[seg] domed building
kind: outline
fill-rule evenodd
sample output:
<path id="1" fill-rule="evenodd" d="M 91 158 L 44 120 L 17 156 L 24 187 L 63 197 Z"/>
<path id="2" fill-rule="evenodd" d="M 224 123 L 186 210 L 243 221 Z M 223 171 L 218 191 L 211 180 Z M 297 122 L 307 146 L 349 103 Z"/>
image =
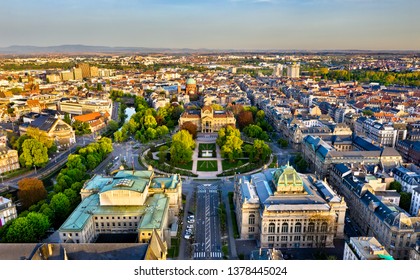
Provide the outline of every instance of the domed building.
<path id="1" fill-rule="evenodd" d="M 198 89 L 196 81 L 192 78 L 188 78 L 186 81 L 186 94 L 191 95 L 197 94 L 198 93 Z"/>
<path id="2" fill-rule="evenodd" d="M 339 196 L 323 181 L 316 180 L 310 176 L 298 173 L 292 166 L 287 165 L 276 169 L 267 169 L 262 172 L 251 175 L 242 176 L 235 179 L 235 189 L 234 196 L 236 217 L 241 239 L 254 239 L 259 241 L 260 247 L 264 248 L 306 248 L 333 247 L 334 238 L 343 238 L 345 214 L 347 208 L 345 200 Z"/>

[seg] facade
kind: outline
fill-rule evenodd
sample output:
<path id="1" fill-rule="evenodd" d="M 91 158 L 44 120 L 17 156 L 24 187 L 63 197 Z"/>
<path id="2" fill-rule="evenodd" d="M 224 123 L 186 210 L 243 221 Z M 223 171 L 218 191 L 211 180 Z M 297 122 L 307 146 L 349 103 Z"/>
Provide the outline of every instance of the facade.
<path id="1" fill-rule="evenodd" d="M 274 69 L 273 72 L 273 76 L 277 77 L 281 77 L 283 74 L 283 65 L 281 64 L 277 64 Z"/>
<path id="2" fill-rule="evenodd" d="M 130 233 L 137 233 L 139 243 L 147 243 L 155 230 L 164 242 L 170 243 L 170 224 L 176 222 L 179 211 L 182 207 L 182 183 L 179 175 L 174 175 L 167 177 L 156 177 L 153 171 L 128 171 L 120 171 L 112 177 L 96 175 L 84 185 L 81 191 L 82 201 L 59 229 L 60 238 L 61 242 L 87 243 L 94 242 L 99 234 Z"/>
<path id="3" fill-rule="evenodd" d="M 7 222 L 16 218 L 17 218 L 17 214 L 16 207 L 12 202 L 11 200 L 4 197 L 0 196 L 0 227 L 1 227 L 7 223 Z"/>
<path id="4" fill-rule="evenodd" d="M 219 131 L 223 127 L 230 125 L 236 127 L 236 120 L 232 112 L 228 111 L 216 111 L 210 106 L 204 106 L 201 111 L 197 111 L 191 110 L 183 112 L 179 120 L 179 127 L 182 127 L 183 124 L 187 122 L 193 122 L 197 127 L 197 131 L 205 133 L 211 133 Z"/>
<path id="5" fill-rule="evenodd" d="M 323 181 L 316 181 L 312 178 L 296 172 L 294 168 L 288 165 L 277 169 L 268 169 L 263 172 L 247 176 L 243 176 L 235 181 L 234 198 L 237 222 L 241 239 L 258 239 L 261 248 L 304 248 L 333 247 L 333 238 L 342 238 L 344 233 L 344 221 L 346 209 L 346 204 L 343 199 L 336 195 L 332 189 Z"/>
<path id="6" fill-rule="evenodd" d="M 295 63 L 294 64 L 288 65 L 287 66 L 287 77 L 290 78 L 299 78 L 300 76 L 300 65 Z"/>
<path id="7" fill-rule="evenodd" d="M 420 186 L 420 175 L 416 172 L 411 171 L 406 168 L 402 166 L 399 166 L 394 169 L 394 179 L 401 184 L 402 188 L 402 191 L 410 193 L 412 193 L 413 189 L 414 189 Z"/>
<path id="8" fill-rule="evenodd" d="M 393 260 L 393 258 L 377 240 L 373 237 L 351 237 L 349 241 L 345 243 L 345 247 L 344 251 L 343 260 Z"/>
<path id="9" fill-rule="evenodd" d="M 11 171 L 16 170 L 20 168 L 19 162 L 18 151 L 16 150 L 12 150 L 5 147 L 0 147 L 0 174 Z"/>
<path id="10" fill-rule="evenodd" d="M 338 190 L 338 193 L 344 197 L 347 203 L 352 221 L 356 223 L 362 235 L 375 237 L 395 259 L 408 259 L 412 248 L 420 237 L 420 217 L 411 216 L 395 204 L 389 201 L 379 199 L 375 186 L 366 181 L 367 175 L 357 174 L 342 163 L 334 165 L 331 171 L 330 180 L 331 186 Z M 382 191 L 382 188 L 378 190 Z"/>
<path id="11" fill-rule="evenodd" d="M 108 112 L 108 113 L 112 112 L 112 101 L 108 100 L 95 100 L 91 99 L 93 100 L 80 100 L 76 102 L 74 101 L 63 101 L 59 102 L 59 106 L 61 111 L 73 115 L 80 115 L 94 112 L 98 112 L 103 113 Z"/>
<path id="12" fill-rule="evenodd" d="M 99 131 L 104 128 L 106 127 L 106 120 L 105 116 L 102 116 L 102 114 L 98 112 L 94 112 L 87 114 L 73 117 L 73 121 L 79 121 L 84 122 L 89 124 L 92 133 Z M 110 115 L 107 112 L 106 115 Z"/>
<path id="13" fill-rule="evenodd" d="M 363 135 L 384 146 L 395 147 L 398 140 L 405 140 L 407 134 L 407 130 L 400 130 L 395 128 L 392 123 L 382 123 L 372 118 L 360 117 L 355 124 L 355 131 L 357 135 Z"/>
<path id="14" fill-rule="evenodd" d="M 410 214 L 414 216 L 420 216 L 420 187 L 419 187 L 412 189 L 412 194 L 410 208 Z"/>
<path id="15" fill-rule="evenodd" d="M 385 147 L 381 149 L 367 150 L 338 150 L 328 143 L 324 141 L 319 137 L 315 137 L 308 135 L 303 139 L 302 148 L 302 152 L 303 156 L 308 163 L 311 170 L 315 172 L 315 174 L 321 178 L 329 177 L 329 171 L 332 165 L 344 162 L 357 165 L 379 165 L 384 169 L 391 170 L 402 163 L 402 156 L 394 149 L 389 147 Z"/>

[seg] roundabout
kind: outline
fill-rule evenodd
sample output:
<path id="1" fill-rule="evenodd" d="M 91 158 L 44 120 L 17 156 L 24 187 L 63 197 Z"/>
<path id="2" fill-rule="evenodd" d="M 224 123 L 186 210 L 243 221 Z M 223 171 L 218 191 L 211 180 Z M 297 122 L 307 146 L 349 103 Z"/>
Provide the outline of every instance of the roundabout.
<path id="1" fill-rule="evenodd" d="M 236 174 L 257 173 L 271 164 L 274 158 L 270 156 L 268 161 L 264 164 L 251 163 L 246 155 L 232 162 L 222 157 L 220 148 L 216 143 L 217 133 L 198 133 L 195 148 L 192 155 L 192 161 L 182 165 L 172 165 L 168 157 L 170 142 L 166 142 L 153 145 L 141 153 L 139 159 L 146 168 L 152 167 L 156 173 L 178 173 L 184 176 L 193 177 L 199 179 L 214 179 L 218 178 L 231 177 Z M 161 147 L 166 147 L 167 151 L 160 151 Z M 163 159 L 159 158 L 162 156 L 166 157 Z"/>

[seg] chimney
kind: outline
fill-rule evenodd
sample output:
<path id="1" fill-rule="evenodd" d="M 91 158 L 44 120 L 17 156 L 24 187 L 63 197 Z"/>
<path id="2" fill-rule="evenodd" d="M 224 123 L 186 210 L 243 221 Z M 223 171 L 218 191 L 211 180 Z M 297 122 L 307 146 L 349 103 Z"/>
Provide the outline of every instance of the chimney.
<path id="1" fill-rule="evenodd" d="M 48 245 L 48 256 L 52 256 L 53 250 L 53 246 L 50 242 Z"/>
<path id="2" fill-rule="evenodd" d="M 164 182 L 161 182 L 161 189 L 165 189 L 165 185 Z"/>

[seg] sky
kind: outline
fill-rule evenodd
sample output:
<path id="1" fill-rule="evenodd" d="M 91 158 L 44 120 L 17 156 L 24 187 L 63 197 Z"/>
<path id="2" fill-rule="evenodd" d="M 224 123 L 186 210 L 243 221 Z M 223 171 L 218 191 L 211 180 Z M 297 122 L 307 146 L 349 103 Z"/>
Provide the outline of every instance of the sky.
<path id="1" fill-rule="evenodd" d="M 0 47 L 16 45 L 50 46 L 68 44 L 79 44 L 99 46 L 146 47 L 167 48 L 192 48 L 262 50 L 309 50 L 348 49 L 381 50 L 420 50 L 420 0 L 60 0 L 1 0 L 0 5 Z"/>

